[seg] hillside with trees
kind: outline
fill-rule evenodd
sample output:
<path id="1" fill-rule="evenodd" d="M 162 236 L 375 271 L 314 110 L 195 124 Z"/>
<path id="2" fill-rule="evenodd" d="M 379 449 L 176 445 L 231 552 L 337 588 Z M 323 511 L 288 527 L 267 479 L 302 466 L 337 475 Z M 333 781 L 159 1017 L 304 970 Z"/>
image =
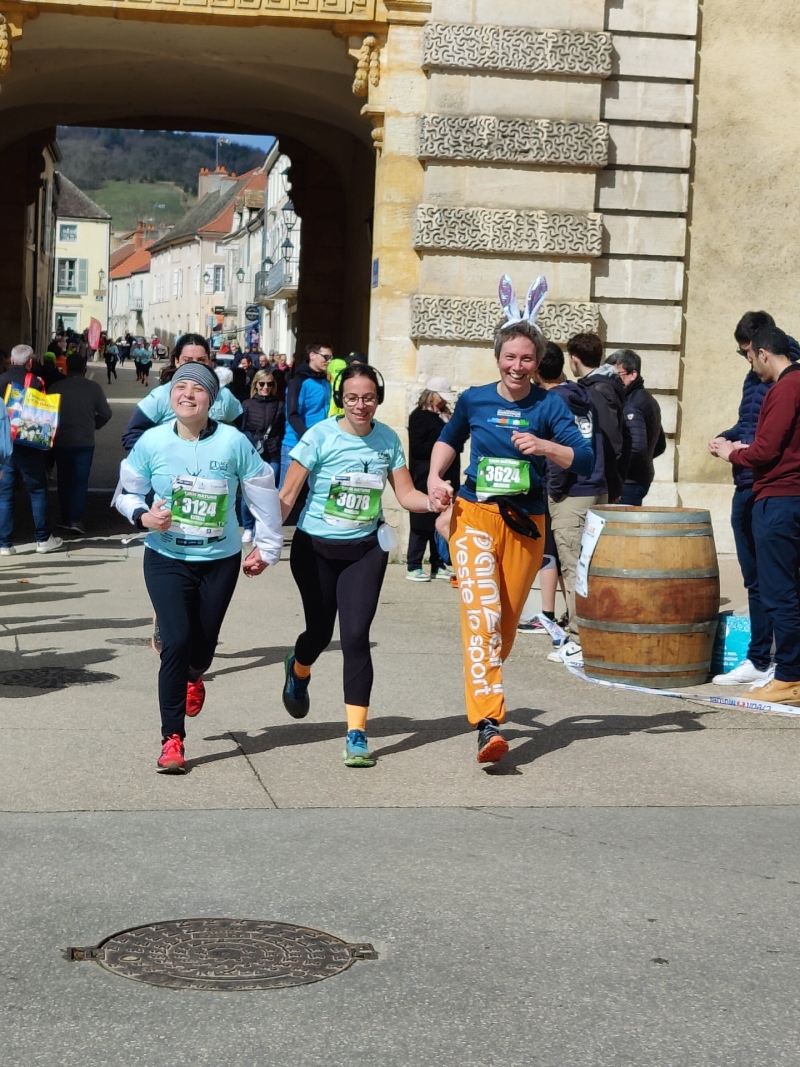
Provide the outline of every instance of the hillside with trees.
<path id="1" fill-rule="evenodd" d="M 162 131 L 59 127 L 57 137 L 62 159 L 59 169 L 81 189 L 92 195 L 91 190 L 100 190 L 108 183 L 171 183 L 190 197 L 196 196 L 199 169 L 215 167 L 215 137 Z M 264 159 L 264 152 L 247 146 L 231 143 L 220 146 L 220 162 L 228 171 L 240 174 L 260 165 Z"/>

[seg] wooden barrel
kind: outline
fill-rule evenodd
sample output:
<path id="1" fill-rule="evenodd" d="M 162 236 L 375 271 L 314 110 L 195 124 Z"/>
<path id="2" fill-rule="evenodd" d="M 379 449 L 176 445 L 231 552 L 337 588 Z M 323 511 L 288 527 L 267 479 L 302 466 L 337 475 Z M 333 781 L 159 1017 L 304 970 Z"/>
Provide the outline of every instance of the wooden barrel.
<path id="1" fill-rule="evenodd" d="M 705 683 L 709 672 L 719 608 L 719 570 L 709 511 L 680 508 L 636 507 L 603 505 L 590 509 L 607 521 L 595 546 L 588 572 L 588 597 L 576 596 L 576 613 L 586 674 L 590 677 L 655 688 L 670 688 Z"/>

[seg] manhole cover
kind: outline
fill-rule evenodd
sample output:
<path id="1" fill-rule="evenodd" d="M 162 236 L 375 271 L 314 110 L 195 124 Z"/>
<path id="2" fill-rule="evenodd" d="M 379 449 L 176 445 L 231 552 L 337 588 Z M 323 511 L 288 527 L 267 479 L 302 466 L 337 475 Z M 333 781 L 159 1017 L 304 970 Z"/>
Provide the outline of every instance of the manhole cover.
<path id="1" fill-rule="evenodd" d="M 45 689 L 59 689 L 74 685 L 85 685 L 117 680 L 117 676 L 110 673 L 96 672 L 80 668 L 29 668 L 16 670 L 0 671 L 0 686 Z"/>
<path id="2" fill-rule="evenodd" d="M 93 948 L 68 948 L 65 955 L 68 960 L 93 960 L 111 972 L 133 980 L 175 989 L 236 991 L 281 988 L 316 982 L 346 970 L 357 959 L 377 959 L 377 954 L 370 944 L 349 944 L 327 933 L 286 923 L 217 918 L 171 921 L 142 926 L 112 935 Z"/>

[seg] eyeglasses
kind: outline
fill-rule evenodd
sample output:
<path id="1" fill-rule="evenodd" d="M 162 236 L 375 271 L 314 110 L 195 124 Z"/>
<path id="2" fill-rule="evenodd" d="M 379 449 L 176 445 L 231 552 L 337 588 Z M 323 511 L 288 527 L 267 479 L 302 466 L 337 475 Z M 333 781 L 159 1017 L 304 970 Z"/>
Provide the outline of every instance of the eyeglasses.
<path id="1" fill-rule="evenodd" d="M 363 403 L 366 406 L 376 405 L 378 400 L 377 395 L 371 394 L 360 396 L 351 394 L 343 397 L 343 404 L 347 407 L 356 407 L 359 403 Z"/>
<path id="2" fill-rule="evenodd" d="M 256 387 L 260 389 L 263 388 L 270 389 L 274 387 L 274 382 L 258 382 Z"/>

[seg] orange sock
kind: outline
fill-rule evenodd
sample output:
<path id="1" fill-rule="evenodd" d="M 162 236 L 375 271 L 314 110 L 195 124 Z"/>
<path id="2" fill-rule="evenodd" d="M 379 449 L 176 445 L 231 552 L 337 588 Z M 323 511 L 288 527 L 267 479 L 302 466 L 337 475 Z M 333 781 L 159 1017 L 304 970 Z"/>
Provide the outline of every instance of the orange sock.
<path id="1" fill-rule="evenodd" d="M 311 671 L 311 667 L 302 665 L 295 659 L 293 666 L 293 672 L 297 678 L 302 680 L 310 677 Z"/>
<path id="2" fill-rule="evenodd" d="M 346 704 L 346 710 L 347 726 L 348 732 L 351 730 L 358 730 L 365 731 L 369 709 L 365 706 Z"/>

